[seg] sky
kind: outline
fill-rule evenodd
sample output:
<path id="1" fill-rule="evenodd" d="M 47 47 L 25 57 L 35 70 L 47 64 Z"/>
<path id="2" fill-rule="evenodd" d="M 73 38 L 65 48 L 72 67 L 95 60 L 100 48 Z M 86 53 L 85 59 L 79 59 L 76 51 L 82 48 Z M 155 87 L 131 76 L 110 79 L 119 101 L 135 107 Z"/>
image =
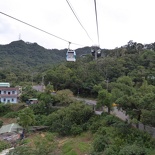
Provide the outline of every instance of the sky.
<path id="1" fill-rule="evenodd" d="M 66 0 L 0 0 L 0 12 L 4 13 L 18 19 L 52 34 L 50 35 L 19 22 L 0 13 L 0 45 L 8 44 L 13 41 L 21 40 L 32 43 L 36 43 L 45 48 L 50 49 L 61 49 L 68 48 L 69 42 L 71 42 L 70 47 L 71 49 L 75 49 L 80 48 L 87 46 L 99 45 L 103 49 L 112 49 L 126 45 L 129 40 L 145 44 L 155 42 L 155 22 L 154 18 L 155 12 L 154 5 L 155 7 L 155 0 L 96 0 L 97 10 L 99 41 L 98 40 L 96 21 L 95 11 L 94 0 L 68 0 L 75 12 L 82 26 L 80 25 L 70 8 Z M 59 40 L 57 37 L 63 38 Z M 53 35 L 58 37 L 51 36 Z"/>

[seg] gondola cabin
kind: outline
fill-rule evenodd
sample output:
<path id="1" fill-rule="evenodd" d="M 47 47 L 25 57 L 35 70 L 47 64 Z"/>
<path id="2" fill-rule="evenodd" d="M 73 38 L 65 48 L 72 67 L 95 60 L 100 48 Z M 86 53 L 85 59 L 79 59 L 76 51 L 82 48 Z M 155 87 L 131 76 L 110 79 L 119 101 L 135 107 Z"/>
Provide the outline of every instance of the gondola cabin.
<path id="1" fill-rule="evenodd" d="M 96 54 L 96 57 L 101 57 L 101 50 L 99 46 L 92 46 L 91 49 L 92 56 L 95 56 Z"/>
<path id="2" fill-rule="evenodd" d="M 68 50 L 66 54 L 66 60 L 69 61 L 74 61 L 75 63 L 76 59 L 76 52 L 73 50 Z"/>

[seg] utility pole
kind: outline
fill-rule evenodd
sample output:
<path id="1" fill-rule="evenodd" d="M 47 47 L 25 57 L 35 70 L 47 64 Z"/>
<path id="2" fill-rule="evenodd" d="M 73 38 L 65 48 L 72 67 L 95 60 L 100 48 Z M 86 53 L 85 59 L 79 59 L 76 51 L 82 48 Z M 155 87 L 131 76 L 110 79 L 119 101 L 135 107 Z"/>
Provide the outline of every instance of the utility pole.
<path id="1" fill-rule="evenodd" d="M 33 85 L 33 72 L 32 74 L 32 87 Z"/>
<path id="2" fill-rule="evenodd" d="M 106 81 L 105 79 L 106 84 L 106 88 L 108 92 L 109 86 L 109 79 L 107 79 Z"/>
<path id="3" fill-rule="evenodd" d="M 46 75 L 42 75 L 42 85 L 41 83 L 42 87 L 42 92 L 44 92 L 44 76 Z"/>

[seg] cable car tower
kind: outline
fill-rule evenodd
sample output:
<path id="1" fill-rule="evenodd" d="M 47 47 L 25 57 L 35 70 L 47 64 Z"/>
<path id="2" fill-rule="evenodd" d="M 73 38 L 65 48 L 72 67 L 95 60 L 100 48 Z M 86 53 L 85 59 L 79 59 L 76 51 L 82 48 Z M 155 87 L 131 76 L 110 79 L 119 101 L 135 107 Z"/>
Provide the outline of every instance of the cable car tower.
<path id="1" fill-rule="evenodd" d="M 75 50 L 71 50 L 70 47 L 71 42 L 69 42 L 68 51 L 67 49 L 66 58 L 67 61 L 71 61 L 75 62 L 76 60 L 76 54 Z"/>

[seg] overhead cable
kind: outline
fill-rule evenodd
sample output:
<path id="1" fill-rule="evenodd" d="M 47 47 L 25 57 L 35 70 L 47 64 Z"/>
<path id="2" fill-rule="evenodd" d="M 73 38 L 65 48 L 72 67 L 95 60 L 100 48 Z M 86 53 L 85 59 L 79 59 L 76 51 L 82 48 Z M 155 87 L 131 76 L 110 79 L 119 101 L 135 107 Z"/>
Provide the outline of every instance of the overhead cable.
<path id="1" fill-rule="evenodd" d="M 100 46 L 99 39 L 99 35 L 98 22 L 97 13 L 96 0 L 94 0 L 95 9 L 96 21 L 97 30 L 98 42 L 99 47 Z"/>
<path id="2" fill-rule="evenodd" d="M 0 13 L 1 14 L 2 14 L 13 19 L 22 23 L 29 26 L 34 28 L 45 33 L 57 38 L 66 42 L 69 42 L 75 45 L 82 46 L 84 45 L 77 44 L 62 38 L 48 32 L 44 30 L 30 24 L 16 18 L 5 13 L 1 12 Z"/>
<path id="3" fill-rule="evenodd" d="M 77 16 L 73 8 L 68 0 L 66 0 L 69 6 L 77 20 L 86 33 L 90 40 L 93 42 L 93 41 L 84 27 Z"/>

